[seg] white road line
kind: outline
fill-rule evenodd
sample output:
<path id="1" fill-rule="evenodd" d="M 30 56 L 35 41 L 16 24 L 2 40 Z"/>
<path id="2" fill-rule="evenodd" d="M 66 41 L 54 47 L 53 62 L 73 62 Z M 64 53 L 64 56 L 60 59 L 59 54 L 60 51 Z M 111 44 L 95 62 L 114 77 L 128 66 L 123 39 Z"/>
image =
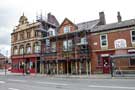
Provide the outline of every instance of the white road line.
<path id="1" fill-rule="evenodd" d="M 2 81 L 0 81 L 1 84 L 2 82 L 2 84 L 6 82 Z"/>
<path id="2" fill-rule="evenodd" d="M 44 84 L 53 85 L 57 85 L 66 86 L 70 84 L 59 83 L 47 82 L 35 82 L 37 83 Z"/>
<path id="3" fill-rule="evenodd" d="M 105 86 L 93 85 L 89 85 L 88 87 L 101 88 L 110 88 L 114 89 L 112 88 L 117 89 L 125 89 L 128 90 L 126 89 L 131 90 L 135 90 L 135 87 L 128 87 L 116 86 Z"/>
<path id="4" fill-rule="evenodd" d="M 8 88 L 8 90 L 19 90 L 21 89 L 12 88 Z"/>
<path id="5" fill-rule="evenodd" d="M 8 79 L 8 81 L 20 82 L 26 82 L 26 80 L 22 80 L 12 79 Z"/>

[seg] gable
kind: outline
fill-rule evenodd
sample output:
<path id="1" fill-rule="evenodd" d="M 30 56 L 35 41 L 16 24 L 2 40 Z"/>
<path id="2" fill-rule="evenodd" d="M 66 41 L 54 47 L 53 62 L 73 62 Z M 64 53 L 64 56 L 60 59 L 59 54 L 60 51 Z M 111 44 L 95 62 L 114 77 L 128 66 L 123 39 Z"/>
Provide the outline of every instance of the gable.
<path id="1" fill-rule="evenodd" d="M 70 32 L 72 32 L 76 30 L 77 30 L 77 26 L 68 19 L 66 17 L 63 22 L 61 24 L 59 28 L 58 34 L 64 34 L 64 29 L 65 27 L 69 27 L 70 28 Z"/>

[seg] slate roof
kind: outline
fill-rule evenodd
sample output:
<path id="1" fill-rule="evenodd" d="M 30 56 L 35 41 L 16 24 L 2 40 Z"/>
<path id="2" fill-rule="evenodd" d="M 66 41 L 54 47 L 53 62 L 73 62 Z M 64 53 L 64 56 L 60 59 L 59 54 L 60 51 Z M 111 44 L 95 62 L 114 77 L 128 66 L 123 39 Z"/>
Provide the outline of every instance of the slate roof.
<path id="1" fill-rule="evenodd" d="M 78 29 L 79 31 L 84 30 L 89 30 L 96 26 L 96 25 L 100 22 L 98 18 L 97 20 L 95 20 L 84 22 L 77 24 Z"/>
<path id="2" fill-rule="evenodd" d="M 127 20 L 117 23 L 108 24 L 104 25 L 97 26 L 91 29 L 91 32 L 97 32 L 109 30 L 120 28 L 125 27 L 131 26 L 135 26 L 135 19 L 130 19 L 132 20 Z"/>

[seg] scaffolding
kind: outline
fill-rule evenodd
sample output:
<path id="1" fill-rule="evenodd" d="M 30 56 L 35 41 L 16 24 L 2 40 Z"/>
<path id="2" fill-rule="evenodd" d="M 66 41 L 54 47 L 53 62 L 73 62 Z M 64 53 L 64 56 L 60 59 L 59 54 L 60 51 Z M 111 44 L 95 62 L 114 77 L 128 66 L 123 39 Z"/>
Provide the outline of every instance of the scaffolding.
<path id="1" fill-rule="evenodd" d="M 54 71 L 56 72 L 53 74 L 68 74 L 66 75 L 71 74 L 80 74 L 78 75 L 84 74 L 88 74 L 86 75 L 90 74 L 90 62 L 89 45 L 88 47 L 89 43 L 88 36 L 87 37 L 88 33 L 86 30 L 82 31 L 77 31 L 77 30 L 74 32 L 69 32 L 65 34 L 59 35 L 58 34 L 55 36 L 49 36 L 45 39 L 49 38 L 50 42 L 55 41 L 56 43 L 56 51 L 54 55 L 54 52 L 51 52 L 52 47 L 51 46 L 46 49 L 45 52 L 48 52 L 44 55 L 45 57 L 45 61 L 48 62 L 49 65 L 46 66 L 48 66 L 47 68 L 47 72 L 45 73 L 50 72 L 50 70 L 48 70 L 52 67 L 50 67 L 53 62 L 55 64 L 52 69 L 56 69 L 55 70 L 51 70 L 52 73 Z M 63 47 L 63 42 L 66 41 L 66 51 Z M 86 42 L 83 42 L 82 44 L 81 39 L 82 37 L 86 39 Z M 72 44 L 70 47 L 69 44 L 69 40 L 72 40 Z M 81 32 L 82 34 L 80 37 Z"/>

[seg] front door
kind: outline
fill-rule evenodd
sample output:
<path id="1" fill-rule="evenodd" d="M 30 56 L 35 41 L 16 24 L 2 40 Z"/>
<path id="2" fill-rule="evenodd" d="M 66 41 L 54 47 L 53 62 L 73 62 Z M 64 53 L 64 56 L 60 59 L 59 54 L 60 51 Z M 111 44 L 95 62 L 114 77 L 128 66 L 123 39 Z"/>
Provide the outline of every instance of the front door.
<path id="1" fill-rule="evenodd" d="M 103 62 L 103 73 L 105 74 L 109 74 L 110 72 L 110 64 L 109 57 L 104 57 L 102 58 Z"/>

